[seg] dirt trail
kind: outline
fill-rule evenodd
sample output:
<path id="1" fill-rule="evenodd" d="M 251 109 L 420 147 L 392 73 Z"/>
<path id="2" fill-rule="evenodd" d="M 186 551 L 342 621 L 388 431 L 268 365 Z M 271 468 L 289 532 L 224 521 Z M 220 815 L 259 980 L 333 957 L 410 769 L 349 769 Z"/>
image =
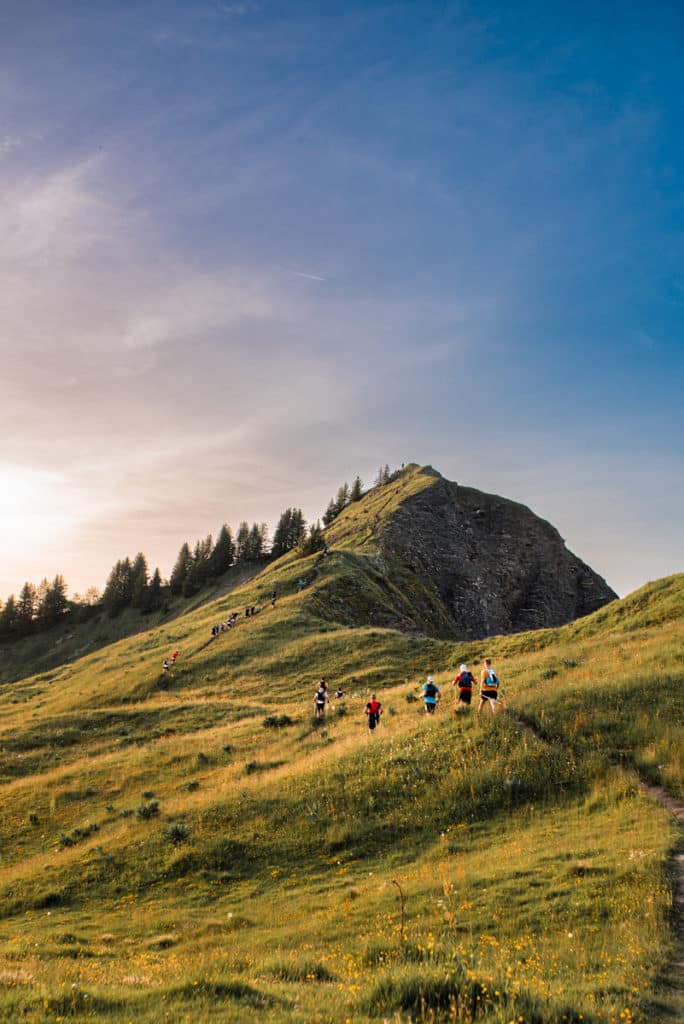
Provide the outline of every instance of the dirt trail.
<path id="1" fill-rule="evenodd" d="M 673 899 L 674 925 L 677 938 L 677 944 L 673 965 L 674 971 L 680 978 L 680 987 L 684 987 L 684 804 L 678 800 L 661 787 L 644 784 L 644 789 L 677 819 L 682 835 L 674 856 L 675 877 L 676 881 Z"/>
<path id="2" fill-rule="evenodd" d="M 680 838 L 673 856 L 675 883 L 673 897 L 673 923 L 676 939 L 674 957 L 669 966 L 667 975 L 671 983 L 679 990 L 684 991 L 684 804 L 661 787 L 642 782 L 642 789 L 676 818 L 680 829 Z M 516 717 L 516 722 L 521 729 L 541 743 L 547 742 L 530 723 Z"/>

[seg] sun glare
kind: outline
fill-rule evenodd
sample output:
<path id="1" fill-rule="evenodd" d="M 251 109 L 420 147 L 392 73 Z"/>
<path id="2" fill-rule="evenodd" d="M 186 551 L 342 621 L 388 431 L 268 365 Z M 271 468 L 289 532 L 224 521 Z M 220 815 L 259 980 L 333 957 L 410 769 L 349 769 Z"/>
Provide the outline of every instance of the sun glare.
<path id="1" fill-rule="evenodd" d="M 63 529 L 67 521 L 63 498 L 63 481 L 58 474 L 47 471 L 2 464 L 0 468 L 0 532 L 5 550 L 14 557 L 20 556 L 22 549 L 41 542 L 49 535 Z"/>

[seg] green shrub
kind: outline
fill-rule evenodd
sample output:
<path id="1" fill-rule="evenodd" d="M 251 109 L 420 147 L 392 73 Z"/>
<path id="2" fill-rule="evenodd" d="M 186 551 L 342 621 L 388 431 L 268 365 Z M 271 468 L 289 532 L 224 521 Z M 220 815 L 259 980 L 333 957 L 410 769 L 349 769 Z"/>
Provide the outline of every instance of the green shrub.
<path id="1" fill-rule="evenodd" d="M 190 830 L 184 823 L 171 823 L 166 826 L 164 834 L 165 839 L 175 845 L 177 845 L 187 840 L 190 834 Z"/>
<path id="2" fill-rule="evenodd" d="M 136 809 L 135 813 L 138 819 L 143 820 L 148 820 L 159 814 L 159 802 L 156 800 L 152 800 L 147 803 L 139 805 Z"/>
<path id="3" fill-rule="evenodd" d="M 245 774 L 249 775 L 279 767 L 286 762 L 281 761 L 275 762 L 264 762 L 252 761 L 245 764 Z"/>
<path id="4" fill-rule="evenodd" d="M 262 723 L 265 728 L 273 728 L 278 729 L 287 727 L 294 724 L 292 719 L 286 714 L 279 715 L 281 716 L 272 715 L 265 718 Z"/>

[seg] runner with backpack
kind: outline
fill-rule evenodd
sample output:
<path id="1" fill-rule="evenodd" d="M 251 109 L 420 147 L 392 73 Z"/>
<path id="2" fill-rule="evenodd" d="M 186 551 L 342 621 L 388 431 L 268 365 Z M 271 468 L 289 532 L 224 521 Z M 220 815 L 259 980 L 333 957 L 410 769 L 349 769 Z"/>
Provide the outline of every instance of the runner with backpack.
<path id="1" fill-rule="evenodd" d="M 428 676 L 425 684 L 423 684 L 422 691 L 426 714 L 434 714 L 438 702 L 441 698 L 441 692 L 438 686 L 436 685 L 432 676 Z"/>
<path id="2" fill-rule="evenodd" d="M 314 702 L 316 718 L 320 720 L 324 719 L 325 715 L 325 710 L 328 700 L 327 685 L 324 677 L 319 682 L 314 698 Z"/>
<path id="3" fill-rule="evenodd" d="M 466 664 L 461 664 L 459 674 L 453 679 L 453 686 L 458 689 L 458 696 L 455 708 L 456 713 L 457 712 L 470 708 L 472 691 L 474 680 L 472 673 L 467 668 Z"/>
<path id="4" fill-rule="evenodd" d="M 376 693 L 371 693 L 369 702 L 367 704 L 365 710 L 368 720 L 368 728 L 370 733 L 372 734 L 379 723 L 380 717 L 384 711 L 381 704 L 376 698 Z"/>
<path id="5" fill-rule="evenodd" d="M 493 714 L 497 712 L 497 705 L 499 689 L 499 681 L 496 671 L 492 668 L 491 659 L 485 658 L 483 664 L 480 681 L 480 703 L 478 707 L 478 715 L 483 706 L 488 703 Z"/>

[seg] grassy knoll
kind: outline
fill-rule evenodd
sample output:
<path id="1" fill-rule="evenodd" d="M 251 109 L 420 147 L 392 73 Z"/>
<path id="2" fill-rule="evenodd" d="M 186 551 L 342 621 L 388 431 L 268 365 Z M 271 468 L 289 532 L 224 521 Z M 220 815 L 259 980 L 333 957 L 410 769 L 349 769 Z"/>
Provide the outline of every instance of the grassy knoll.
<path id="1" fill-rule="evenodd" d="M 376 582 L 354 560 L 374 556 L 375 534 L 362 510 L 351 508 L 334 523 L 340 548 L 322 561 L 287 556 L 231 593 L 53 670 L 19 680 L 0 694 L 0 955 L 0 1021 L 203 1022 L 483 1021 L 487 1024 L 677 1020 L 682 994 L 663 980 L 674 946 L 669 856 L 677 837 L 671 819 L 639 786 L 646 777 L 684 796 L 682 713 L 684 576 L 661 581 L 570 626 L 463 645 L 335 620 L 336 585 L 365 590 Z M 454 715 L 450 681 L 461 660 L 473 663 L 487 652 L 495 659 L 513 715 Z M 321 726 L 311 720 L 314 681 L 323 673 L 346 690 Z M 425 673 L 433 672 L 445 693 L 438 716 L 426 719 L 416 696 Z M 263 610 L 210 642 L 210 625 L 252 602 Z M 377 689 L 386 709 L 377 735 L 369 737 L 363 712 L 370 688 Z M 160 662 L 176 646 L 182 655 L 173 672 L 161 679 Z M 546 742 L 540 742 L 518 725 L 517 716 L 533 723 Z M 378 522 L 398 495 L 388 488 Z M 274 584 L 280 596 L 275 610 L 267 605 Z M 299 595 L 296 581 L 306 572 L 307 588 Z"/>

